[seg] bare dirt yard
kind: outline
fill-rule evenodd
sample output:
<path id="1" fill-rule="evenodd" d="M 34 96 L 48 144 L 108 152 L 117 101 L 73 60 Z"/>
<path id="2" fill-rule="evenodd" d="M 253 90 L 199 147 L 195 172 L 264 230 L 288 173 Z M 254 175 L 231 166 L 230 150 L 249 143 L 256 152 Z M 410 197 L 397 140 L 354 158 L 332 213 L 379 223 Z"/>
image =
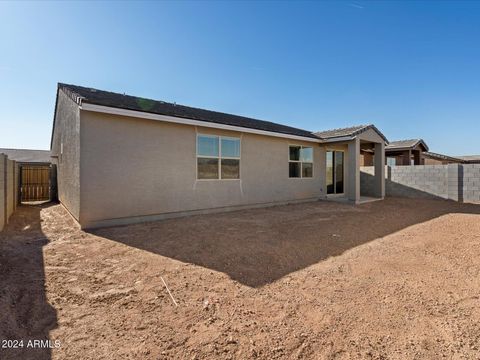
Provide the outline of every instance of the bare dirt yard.
<path id="1" fill-rule="evenodd" d="M 480 206 L 433 200 L 389 199 L 357 206 L 327 202 L 317 202 L 175 219 L 152 223 L 83 232 L 60 205 L 21 207 L 0 237 L 0 339 L 24 339 L 23 349 L 0 348 L 0 359 L 359 359 L 480 359 Z M 27 347 L 27 340 L 52 340 L 52 349 Z M 178 305 L 174 304 L 163 283 L 163 277 Z"/>

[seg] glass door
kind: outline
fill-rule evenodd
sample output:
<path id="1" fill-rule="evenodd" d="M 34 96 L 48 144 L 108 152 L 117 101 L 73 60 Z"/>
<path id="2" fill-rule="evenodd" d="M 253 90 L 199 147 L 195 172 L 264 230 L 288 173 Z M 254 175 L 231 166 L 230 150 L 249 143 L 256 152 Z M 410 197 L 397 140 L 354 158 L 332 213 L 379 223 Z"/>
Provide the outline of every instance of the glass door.
<path id="1" fill-rule="evenodd" d="M 344 151 L 327 151 L 326 158 L 326 166 L 327 194 L 344 194 Z"/>

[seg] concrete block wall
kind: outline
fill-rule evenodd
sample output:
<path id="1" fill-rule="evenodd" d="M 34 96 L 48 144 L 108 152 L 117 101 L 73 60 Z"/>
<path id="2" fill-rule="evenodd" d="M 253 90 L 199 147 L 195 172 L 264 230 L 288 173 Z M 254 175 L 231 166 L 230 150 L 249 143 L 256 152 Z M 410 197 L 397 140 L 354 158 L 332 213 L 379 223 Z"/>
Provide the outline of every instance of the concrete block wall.
<path id="1" fill-rule="evenodd" d="M 374 173 L 374 167 L 372 166 L 361 166 L 360 179 L 360 190 L 361 196 L 374 196 L 374 183 L 373 179 Z M 388 170 L 387 168 L 386 171 Z"/>
<path id="2" fill-rule="evenodd" d="M 6 189 L 7 193 L 7 219 L 11 216 L 15 210 L 15 204 L 16 206 L 15 200 L 16 196 L 15 191 L 16 188 L 15 183 L 15 161 L 9 160 L 7 158 L 7 166 L 6 181 L 7 185 Z"/>
<path id="3" fill-rule="evenodd" d="M 4 227 L 7 224 L 10 217 L 14 212 L 16 210 L 18 197 L 18 169 L 16 162 L 8 159 L 6 155 L 0 153 L 0 232 Z"/>
<path id="4" fill-rule="evenodd" d="M 417 198 L 436 198 L 449 199 L 462 202 L 480 202 L 480 164 L 450 164 L 448 165 L 426 165 L 386 167 L 385 175 L 386 179 L 386 195 L 391 196 Z M 361 195 L 372 196 L 374 171 L 372 167 L 361 167 Z"/>
<path id="5" fill-rule="evenodd" d="M 466 165 L 462 165 L 463 171 L 462 178 L 463 176 L 463 187 L 461 193 L 464 202 L 471 202 L 480 203 L 480 164 L 468 164 Z"/>

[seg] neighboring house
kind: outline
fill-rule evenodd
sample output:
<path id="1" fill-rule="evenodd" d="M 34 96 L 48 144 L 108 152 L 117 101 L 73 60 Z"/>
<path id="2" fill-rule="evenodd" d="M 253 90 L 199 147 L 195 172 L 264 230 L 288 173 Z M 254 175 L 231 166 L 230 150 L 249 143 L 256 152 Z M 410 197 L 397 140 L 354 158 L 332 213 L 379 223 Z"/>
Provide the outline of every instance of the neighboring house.
<path id="1" fill-rule="evenodd" d="M 42 164 L 47 165 L 51 163 L 51 154 L 49 150 L 38 150 L 22 149 L 18 149 L 0 148 L 0 153 L 6 154 L 10 160 L 14 160 L 19 164 L 29 164 L 33 165 Z"/>
<path id="2" fill-rule="evenodd" d="M 89 228 L 155 220 L 191 214 L 337 197 L 341 197 L 360 204 L 360 149 L 367 149 L 381 155 L 376 157 L 374 196 L 380 199 L 384 197 L 385 168 L 384 151 L 387 140 L 375 126 L 369 125 L 316 133 L 270 122 L 72 85 L 58 84 L 51 147 L 53 161 L 57 166 L 59 199 L 83 228 Z"/>
<path id="3" fill-rule="evenodd" d="M 458 157 L 453 157 L 442 154 L 435 153 L 431 152 L 423 152 L 422 155 L 422 164 L 425 165 L 437 165 L 456 164 L 464 163 L 466 162 Z"/>
<path id="4" fill-rule="evenodd" d="M 421 139 L 412 139 L 408 140 L 391 141 L 387 146 L 385 150 L 386 164 L 390 166 L 409 165 L 422 165 L 422 153 L 427 152 L 429 149 L 426 143 Z"/>
<path id="5" fill-rule="evenodd" d="M 469 155 L 465 156 L 457 156 L 455 157 L 461 160 L 465 163 L 472 164 L 480 164 L 480 155 Z"/>
<path id="6" fill-rule="evenodd" d="M 52 164 L 51 152 L 47 150 L 13 149 L 8 149 L 0 148 L 0 153 L 6 154 L 10 160 L 14 160 L 17 168 L 15 172 L 16 179 L 15 180 L 18 193 L 16 202 L 47 201 L 56 200 L 56 189 L 55 170 Z"/>

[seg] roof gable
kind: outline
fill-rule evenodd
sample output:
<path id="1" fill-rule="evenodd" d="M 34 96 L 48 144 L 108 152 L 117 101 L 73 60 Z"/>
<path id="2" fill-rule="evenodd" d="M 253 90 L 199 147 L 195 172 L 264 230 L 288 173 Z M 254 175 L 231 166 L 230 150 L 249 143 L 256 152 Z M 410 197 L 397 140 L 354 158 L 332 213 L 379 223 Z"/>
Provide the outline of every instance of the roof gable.
<path id="1" fill-rule="evenodd" d="M 429 149 L 427 145 L 423 139 L 410 139 L 406 140 L 399 140 L 390 142 L 388 146 L 387 145 L 386 150 L 396 150 L 409 149 L 413 149 L 417 147 L 418 146 L 422 146 L 424 150 L 422 151 L 428 151 Z"/>
<path id="2" fill-rule="evenodd" d="M 315 133 L 319 138 L 332 141 L 339 140 L 339 141 L 344 138 L 353 138 L 369 130 L 374 130 L 388 145 L 388 140 L 372 123 L 367 125 L 361 125 L 350 127 L 345 128 L 341 128 L 317 132 Z"/>

